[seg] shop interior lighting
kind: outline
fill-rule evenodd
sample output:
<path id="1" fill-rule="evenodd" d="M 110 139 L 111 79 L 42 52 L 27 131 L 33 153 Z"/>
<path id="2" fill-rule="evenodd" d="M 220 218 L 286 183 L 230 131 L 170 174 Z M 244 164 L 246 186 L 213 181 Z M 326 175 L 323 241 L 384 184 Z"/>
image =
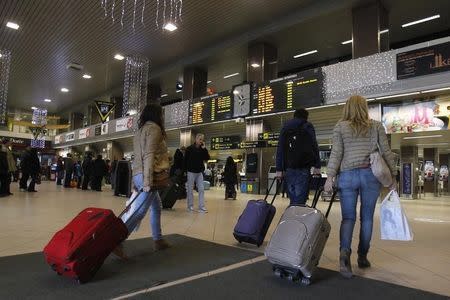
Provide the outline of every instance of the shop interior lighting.
<path id="1" fill-rule="evenodd" d="M 446 88 L 442 88 L 427 90 L 420 92 L 422 93 L 427 93 L 436 92 L 450 90 L 450 87 L 444 87 Z"/>
<path id="2" fill-rule="evenodd" d="M 88 74 L 84 74 L 82 77 L 85 79 L 91 79 L 92 77 L 92 76 Z"/>
<path id="3" fill-rule="evenodd" d="M 438 138 L 443 136 L 441 135 L 430 135 L 428 136 L 415 136 L 403 137 L 404 140 L 417 139 L 433 138 Z"/>
<path id="4" fill-rule="evenodd" d="M 261 65 L 257 63 L 253 63 L 250 65 L 254 68 L 259 68 L 260 66 Z"/>
<path id="5" fill-rule="evenodd" d="M 18 30 L 20 26 L 17 24 L 13 22 L 7 22 L 6 26 L 9 28 L 16 30 Z"/>
<path id="6" fill-rule="evenodd" d="M 69 93 L 69 89 L 65 88 L 61 88 L 61 92 L 67 93 L 68 91 Z"/>
<path id="7" fill-rule="evenodd" d="M 169 95 L 167 94 L 163 94 L 162 93 L 161 98 L 166 97 Z"/>
<path id="8" fill-rule="evenodd" d="M 117 60 L 123 60 L 125 57 L 124 56 L 120 54 L 117 54 L 113 57 Z"/>
<path id="9" fill-rule="evenodd" d="M 305 56 L 317 53 L 319 51 L 317 50 L 313 50 L 311 51 L 295 55 L 294 57 L 295 59 Z"/>
<path id="10" fill-rule="evenodd" d="M 44 99 L 44 101 L 49 103 L 53 101 L 50 99 Z"/>
<path id="11" fill-rule="evenodd" d="M 392 98 L 407 96 L 420 94 L 420 92 L 410 92 L 412 93 L 407 93 L 394 95 L 379 97 L 375 98 L 378 100 Z"/>
<path id="12" fill-rule="evenodd" d="M 403 28 L 418 24 L 422 23 L 436 19 L 440 18 L 440 14 L 432 16 L 429 17 L 414 21 L 407 23 L 402 25 Z"/>
<path id="13" fill-rule="evenodd" d="M 223 77 L 225 79 L 237 76 L 238 75 L 240 74 L 238 73 L 232 73 L 234 74 L 230 74 Z"/>
<path id="14" fill-rule="evenodd" d="M 163 27 L 163 29 L 167 30 L 171 32 L 175 31 L 176 29 L 177 31 L 177 27 L 174 23 L 170 22 L 168 23 L 166 23 Z"/>

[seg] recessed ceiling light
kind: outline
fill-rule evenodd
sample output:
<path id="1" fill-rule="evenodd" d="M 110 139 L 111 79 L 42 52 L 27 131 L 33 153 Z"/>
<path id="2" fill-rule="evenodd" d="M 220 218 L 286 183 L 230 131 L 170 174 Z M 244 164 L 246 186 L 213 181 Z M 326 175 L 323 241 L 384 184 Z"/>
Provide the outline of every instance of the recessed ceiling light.
<path id="1" fill-rule="evenodd" d="M 69 93 L 69 89 L 65 88 L 61 88 L 61 92 L 67 93 L 68 91 Z"/>
<path id="2" fill-rule="evenodd" d="M 297 58 L 313 54 L 318 52 L 318 50 L 313 50 L 311 51 L 295 55 L 294 58 Z"/>
<path id="3" fill-rule="evenodd" d="M 432 16 L 425 18 L 410 22 L 402 25 L 403 28 L 414 25 L 425 22 L 440 18 L 440 15 L 436 15 Z"/>
<path id="4" fill-rule="evenodd" d="M 113 57 L 117 60 L 123 60 L 125 57 L 124 56 L 120 54 L 117 54 Z"/>
<path id="5" fill-rule="evenodd" d="M 169 95 L 167 94 L 163 94 L 162 93 L 161 98 L 166 97 Z"/>
<path id="6" fill-rule="evenodd" d="M 44 101 L 50 103 L 48 102 L 52 102 L 52 100 L 50 99 L 44 99 Z"/>
<path id="7" fill-rule="evenodd" d="M 261 65 L 257 63 L 253 63 L 250 65 L 254 68 L 259 68 L 260 66 Z"/>
<path id="8" fill-rule="evenodd" d="M 164 29 L 169 31 L 172 32 L 176 30 L 177 28 L 177 27 L 174 23 L 170 22 L 168 23 L 166 23 L 163 27 Z"/>
<path id="9" fill-rule="evenodd" d="M 381 31 L 378 33 L 383 34 L 389 32 L 389 29 L 386 29 Z"/>
<path id="10" fill-rule="evenodd" d="M 32 110 L 36 110 L 37 108 L 38 107 L 33 107 L 35 106 L 31 107 Z"/>
<path id="11" fill-rule="evenodd" d="M 212 81 L 210 80 L 208 80 L 207 83 L 208 84 L 212 83 Z"/>
<path id="12" fill-rule="evenodd" d="M 349 44 L 353 42 L 352 38 L 351 40 L 348 40 L 340 43 L 344 45 Z"/>
<path id="13" fill-rule="evenodd" d="M 17 24 L 13 22 L 7 22 L 6 26 L 12 29 L 18 30 L 20 26 Z"/>
<path id="14" fill-rule="evenodd" d="M 239 75 L 239 73 L 232 73 L 234 74 L 230 74 L 223 77 L 225 79 L 233 77 Z"/>
<path id="15" fill-rule="evenodd" d="M 84 74 L 82 77 L 86 79 L 91 79 L 92 77 L 92 76 L 88 74 Z"/>

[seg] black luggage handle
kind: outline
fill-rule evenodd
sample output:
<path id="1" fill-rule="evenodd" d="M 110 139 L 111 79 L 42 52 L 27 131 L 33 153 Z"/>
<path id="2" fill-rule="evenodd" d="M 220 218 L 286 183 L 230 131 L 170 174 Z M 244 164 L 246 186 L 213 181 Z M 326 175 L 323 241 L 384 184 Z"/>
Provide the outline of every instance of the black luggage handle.
<path id="1" fill-rule="evenodd" d="M 279 181 L 280 183 L 281 184 L 277 184 L 275 194 L 274 194 L 271 202 L 270 203 L 272 206 L 276 197 L 279 192 L 279 188 L 283 183 L 283 179 L 279 180 L 279 178 L 277 177 L 275 177 L 270 186 L 271 187 L 267 189 L 266 194 L 264 200 L 266 203 L 269 196 L 270 190 L 271 190 L 275 182 Z"/>
<path id="2" fill-rule="evenodd" d="M 333 188 L 333 192 L 330 200 L 330 203 L 328 207 L 327 211 L 325 215 L 326 218 L 328 218 L 329 214 L 330 213 L 333 202 L 334 202 L 338 192 L 338 189 L 337 188 Z"/>

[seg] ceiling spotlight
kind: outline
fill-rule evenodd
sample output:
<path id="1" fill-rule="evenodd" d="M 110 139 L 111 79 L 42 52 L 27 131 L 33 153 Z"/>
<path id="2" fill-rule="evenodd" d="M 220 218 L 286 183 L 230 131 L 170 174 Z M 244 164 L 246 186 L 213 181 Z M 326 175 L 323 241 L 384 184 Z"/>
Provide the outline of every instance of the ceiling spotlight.
<path id="1" fill-rule="evenodd" d="M 18 24 L 11 22 L 7 22 L 6 26 L 9 28 L 13 29 L 18 30 L 20 26 Z"/>
<path id="2" fill-rule="evenodd" d="M 175 31 L 177 28 L 177 27 L 174 23 L 170 22 L 168 23 L 166 23 L 163 27 L 163 29 L 167 30 L 171 32 Z"/>
<path id="3" fill-rule="evenodd" d="M 68 91 L 69 93 L 69 89 L 65 88 L 61 88 L 61 92 L 67 93 Z"/>
<path id="4" fill-rule="evenodd" d="M 440 18 L 440 15 L 435 15 L 430 17 L 429 17 L 418 20 L 404 24 L 402 26 L 403 28 L 407 27 L 421 23 L 429 21 Z"/>
<path id="5" fill-rule="evenodd" d="M 36 110 L 37 108 L 38 107 L 33 107 L 35 106 L 31 107 L 32 110 Z"/>
<path id="6" fill-rule="evenodd" d="M 257 63 L 253 63 L 250 65 L 254 68 L 259 68 L 260 66 L 261 65 Z"/>
<path id="7" fill-rule="evenodd" d="M 124 56 L 120 54 L 117 54 L 113 57 L 117 60 L 123 60 L 125 57 Z"/>
<path id="8" fill-rule="evenodd" d="M 91 79 L 92 77 L 92 76 L 88 74 L 84 74 L 82 77 L 85 79 Z"/>
<path id="9" fill-rule="evenodd" d="M 313 54 L 318 52 L 318 50 L 313 50 L 311 51 L 295 55 L 294 58 L 297 58 Z"/>
<path id="10" fill-rule="evenodd" d="M 44 101 L 50 103 L 48 102 L 52 102 L 52 100 L 50 99 L 44 99 Z"/>

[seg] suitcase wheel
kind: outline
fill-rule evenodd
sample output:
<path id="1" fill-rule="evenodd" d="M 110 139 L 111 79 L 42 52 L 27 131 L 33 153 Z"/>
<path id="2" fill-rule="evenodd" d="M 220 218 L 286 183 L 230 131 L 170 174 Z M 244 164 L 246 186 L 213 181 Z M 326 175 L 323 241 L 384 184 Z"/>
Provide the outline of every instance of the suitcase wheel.
<path id="1" fill-rule="evenodd" d="M 311 283 L 311 279 L 306 277 L 302 277 L 302 278 L 300 282 L 301 285 L 305 286 L 309 286 Z"/>
<path id="2" fill-rule="evenodd" d="M 284 277 L 283 276 L 283 274 L 281 270 L 277 268 L 275 269 L 274 270 L 274 275 L 280 278 Z"/>

